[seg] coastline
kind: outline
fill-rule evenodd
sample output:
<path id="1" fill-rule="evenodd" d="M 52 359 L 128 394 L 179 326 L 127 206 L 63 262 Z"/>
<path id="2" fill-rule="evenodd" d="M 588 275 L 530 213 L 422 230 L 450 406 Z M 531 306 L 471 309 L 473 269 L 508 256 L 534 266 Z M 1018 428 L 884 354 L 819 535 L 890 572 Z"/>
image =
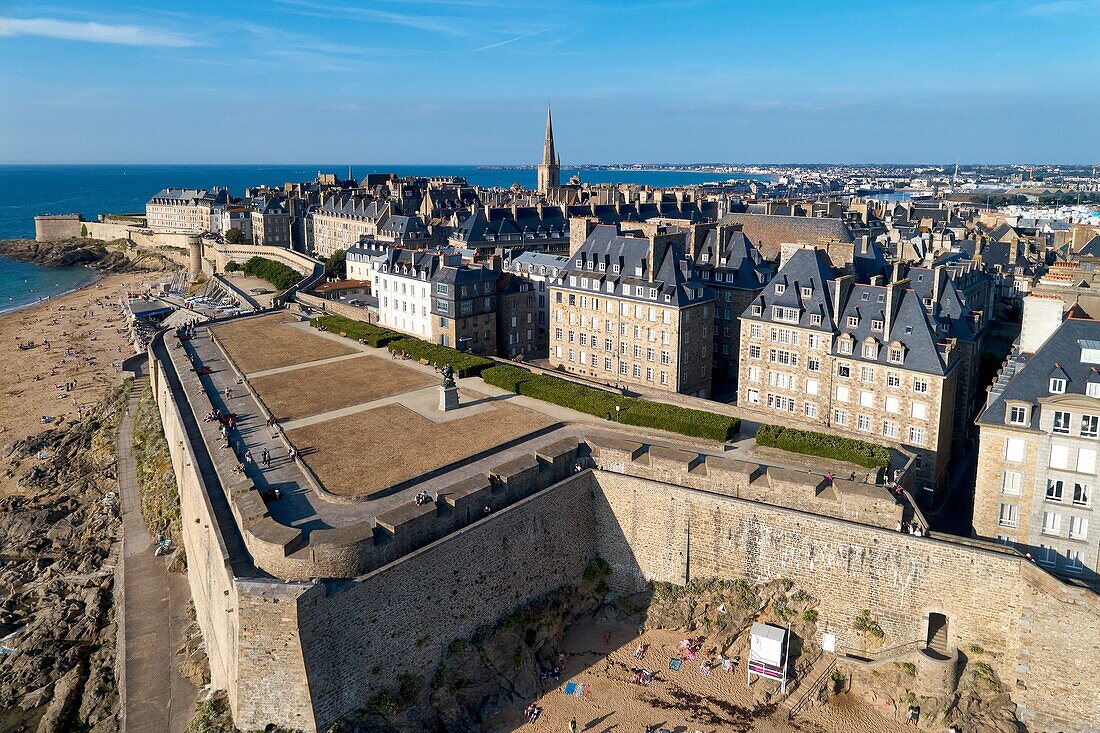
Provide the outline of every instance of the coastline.
<path id="1" fill-rule="evenodd" d="M 84 265 L 89 272 L 88 278 L 57 292 L 42 297 L 34 301 L 9 307 L 0 307 L 0 318 L 10 315 L 22 310 L 44 304 L 52 300 L 56 300 L 80 291 L 94 285 L 105 277 L 103 273 L 88 265 Z M 47 265 L 37 265 L 44 268 L 51 269 Z M 5 257 L 1 254 L 0 259 Z M 5 259 L 14 259 L 9 257 Z"/>

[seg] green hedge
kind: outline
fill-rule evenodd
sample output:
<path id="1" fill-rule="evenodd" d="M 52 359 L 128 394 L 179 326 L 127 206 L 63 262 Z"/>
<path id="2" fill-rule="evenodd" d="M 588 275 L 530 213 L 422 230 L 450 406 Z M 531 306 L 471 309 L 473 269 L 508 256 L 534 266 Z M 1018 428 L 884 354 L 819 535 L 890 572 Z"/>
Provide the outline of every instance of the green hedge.
<path id="1" fill-rule="evenodd" d="M 665 430 L 691 436 L 720 441 L 730 440 L 740 430 L 740 419 L 733 417 L 674 405 L 627 397 L 552 376 L 535 374 L 525 369 L 509 365 L 498 365 L 481 372 L 482 379 L 490 384 L 514 393 L 528 396 L 599 417 L 614 416 L 616 404 L 621 408 L 618 419 L 622 423 Z"/>
<path id="2" fill-rule="evenodd" d="M 292 268 L 280 262 L 257 256 L 253 256 L 245 262 L 242 269 L 248 275 L 260 278 L 270 283 L 280 292 L 284 291 L 295 285 L 305 277 Z"/>
<path id="3" fill-rule="evenodd" d="M 336 333 L 343 333 L 349 338 L 363 341 L 373 347 L 382 347 L 394 341 L 404 339 L 403 335 L 380 326 L 350 319 L 343 317 L 330 315 L 311 319 L 310 324 L 314 327 L 324 326 L 328 331 Z"/>
<path id="4" fill-rule="evenodd" d="M 886 467 L 890 465 L 891 454 L 887 448 L 863 441 L 834 435 L 764 424 L 760 426 L 756 436 L 757 444 L 764 447 L 772 447 L 803 454 L 845 461 L 869 468 Z"/>
<path id="5" fill-rule="evenodd" d="M 403 351 L 408 352 L 412 358 L 419 360 L 424 359 L 431 363 L 438 363 L 441 368 L 445 364 L 450 364 L 458 377 L 476 376 L 494 364 L 492 360 L 443 346 L 430 343 L 416 338 L 406 337 L 389 343 L 388 348 L 392 351 L 399 353 Z"/>

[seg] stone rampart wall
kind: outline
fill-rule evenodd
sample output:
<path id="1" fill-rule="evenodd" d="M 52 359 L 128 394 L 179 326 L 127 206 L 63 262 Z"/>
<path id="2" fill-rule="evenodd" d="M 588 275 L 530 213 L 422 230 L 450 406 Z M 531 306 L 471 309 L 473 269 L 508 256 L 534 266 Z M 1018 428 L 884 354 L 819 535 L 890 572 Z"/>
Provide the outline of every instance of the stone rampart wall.
<path id="1" fill-rule="evenodd" d="M 493 623 L 518 606 L 578 579 L 594 554 L 595 542 L 590 500 L 596 485 L 589 470 L 566 480 L 552 490 L 541 492 L 359 579 L 326 597 L 319 591 L 302 600 L 299 617 L 306 664 L 319 729 L 363 706 L 371 694 L 384 687 L 395 688 L 397 675 L 405 672 L 420 677 L 424 689 L 452 639 L 469 637 L 478 626 Z M 376 664 L 384 670 L 379 676 L 371 671 Z"/>
<path id="2" fill-rule="evenodd" d="M 344 317 L 353 320 L 369 323 L 377 323 L 377 312 L 375 308 L 358 307 L 335 301 L 329 300 L 312 294 L 298 293 L 295 298 L 302 304 L 325 311 L 330 314 Z"/>
<path id="3" fill-rule="evenodd" d="M 243 263 L 253 256 L 257 256 L 283 263 L 304 275 L 311 275 L 318 261 L 303 254 L 287 248 L 262 245 L 254 245 L 219 243 L 207 249 L 208 253 L 212 251 L 215 257 L 216 267 L 216 272 L 224 272 L 226 263 L 231 262 Z"/>
<path id="4" fill-rule="evenodd" d="M 85 223 L 82 216 L 78 214 L 66 214 L 64 215 L 43 215 L 35 217 L 35 240 L 41 242 L 60 241 L 80 236 L 81 226 Z"/>
<path id="5" fill-rule="evenodd" d="M 1100 709 L 1095 680 L 1100 679 L 1100 658 L 1088 651 L 1100 644 L 1100 606 L 1094 594 L 1066 586 L 1014 554 L 983 547 L 900 534 L 893 531 L 602 471 L 595 500 L 597 551 L 615 570 L 614 588 L 623 591 L 638 589 L 651 580 L 683 584 L 695 577 L 743 578 L 758 582 L 785 577 L 820 600 L 818 629 L 836 634 L 840 651 L 873 655 L 876 648 L 925 640 L 929 613 L 942 613 L 948 618 L 948 644 L 965 652 L 971 645 L 980 645 L 1020 706 L 1020 715 L 1040 730 L 1097 731 Z M 854 631 L 854 617 L 865 608 L 882 628 L 886 637 L 877 644 Z"/>

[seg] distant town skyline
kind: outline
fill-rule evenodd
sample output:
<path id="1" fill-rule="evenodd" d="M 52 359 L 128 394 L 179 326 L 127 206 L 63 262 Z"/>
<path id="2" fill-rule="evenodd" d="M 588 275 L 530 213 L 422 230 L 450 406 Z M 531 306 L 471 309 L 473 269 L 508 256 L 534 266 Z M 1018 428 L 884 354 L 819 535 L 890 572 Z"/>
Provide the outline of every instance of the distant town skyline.
<path id="1" fill-rule="evenodd" d="M 260 6 L 204 0 L 188 3 L 57 2 L 45 5 L 15 0 L 0 10 L 0 64 L 11 73 L 0 76 L 0 163 L 269 164 L 314 160 L 375 160 L 414 165 L 533 165 L 539 161 L 546 104 L 553 103 L 557 148 L 564 166 L 638 162 L 689 163 L 1015 163 L 1091 164 L 1100 134 L 1100 48 L 1093 42 L 1100 2 L 1087 0 L 827 4 L 796 1 L 780 5 L 696 0 L 636 3 L 569 0 L 548 5 L 491 0 L 419 0 L 334 6 L 315 0 L 280 0 Z"/>

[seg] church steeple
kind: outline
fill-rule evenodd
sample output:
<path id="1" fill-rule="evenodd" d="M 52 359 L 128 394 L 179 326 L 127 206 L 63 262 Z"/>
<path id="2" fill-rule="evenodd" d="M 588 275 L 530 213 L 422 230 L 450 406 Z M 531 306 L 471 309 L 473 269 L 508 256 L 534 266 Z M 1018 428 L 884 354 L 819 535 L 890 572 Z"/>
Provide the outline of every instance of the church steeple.
<path id="1" fill-rule="evenodd" d="M 560 160 L 556 152 L 553 135 L 551 110 L 548 104 L 545 136 L 542 159 L 537 171 L 538 192 L 545 195 L 560 187 Z"/>

